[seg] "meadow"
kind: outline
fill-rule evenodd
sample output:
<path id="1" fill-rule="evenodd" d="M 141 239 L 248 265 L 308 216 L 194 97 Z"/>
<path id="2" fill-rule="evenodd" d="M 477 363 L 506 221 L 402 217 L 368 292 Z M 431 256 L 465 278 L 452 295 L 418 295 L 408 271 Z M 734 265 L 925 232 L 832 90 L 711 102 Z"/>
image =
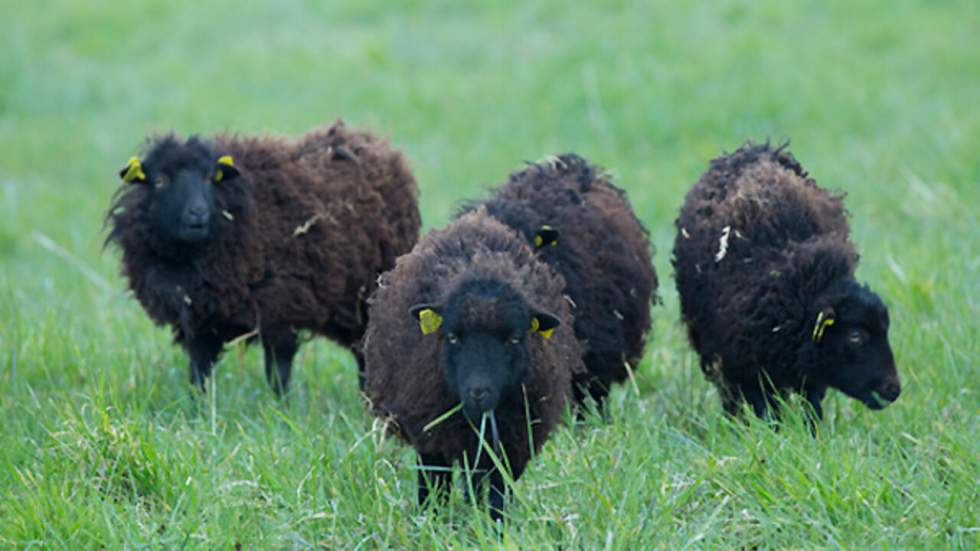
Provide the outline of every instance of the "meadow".
<path id="1" fill-rule="evenodd" d="M 974 1 L 684 2 L 421 2 L 148 2 L 0 0 L 0 496 L 0 549 L 550 549 L 980 549 L 980 245 L 980 4 Z M 420 205 L 426 229 L 445 224 L 460 199 L 478 196 L 529 160 L 571 150 L 609 168 L 652 233 L 663 302 L 654 309 L 654 333 L 633 381 L 612 393 L 607 420 L 592 415 L 557 431 L 519 482 L 502 535 L 458 493 L 440 514 L 416 508 L 414 453 L 385 434 L 365 409 L 349 354 L 319 339 L 301 348 L 289 399 L 277 401 L 265 383 L 258 349 L 230 348 L 217 368 L 212 392 L 199 398 L 188 383 L 186 359 L 125 290 L 115 250 L 101 252 L 103 216 L 125 160 L 155 131 L 300 133 L 339 118 L 390 137 L 408 155 L 422 189 Z M 825 402 L 827 417 L 813 439 L 795 405 L 778 432 L 756 420 L 734 421 L 723 416 L 716 391 L 703 379 L 680 324 L 670 261 L 674 219 L 686 191 L 713 157 L 750 139 L 792 140 L 791 150 L 823 186 L 846 191 L 855 241 L 863 257 L 858 272 L 890 305 L 892 345 L 905 388 L 897 403 L 877 413 L 833 391 Z"/>

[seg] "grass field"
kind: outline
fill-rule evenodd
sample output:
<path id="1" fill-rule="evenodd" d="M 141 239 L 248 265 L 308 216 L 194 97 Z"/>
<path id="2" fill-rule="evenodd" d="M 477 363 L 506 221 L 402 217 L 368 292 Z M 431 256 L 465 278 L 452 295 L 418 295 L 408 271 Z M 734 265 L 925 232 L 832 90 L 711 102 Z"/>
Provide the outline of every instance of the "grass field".
<path id="1" fill-rule="evenodd" d="M 633 549 L 740 548 L 979 549 L 980 545 L 980 311 L 980 3 L 891 1 L 652 3 L 493 2 L 481 9 L 464 2 L 278 2 L 265 7 L 223 0 L 192 9 L 169 2 L 52 1 L 33 3 L 0 1 L 0 297 L 0 548 L 120 549 L 491 548 Z M 101 221 L 122 164 L 153 130 L 299 133 L 342 115 L 349 123 L 386 134 L 409 155 L 422 188 L 421 206 L 426 228 L 441 226 L 460 198 L 477 196 L 528 160 L 572 149 L 610 168 L 653 233 L 664 304 L 654 309 L 655 333 L 634 384 L 615 391 L 608 423 L 594 417 L 557 431 L 520 482 L 503 537 L 458 494 L 438 516 L 415 508 L 414 454 L 382 433 L 363 408 L 350 355 L 320 340 L 302 348 L 289 402 L 278 402 L 267 388 L 257 350 L 230 350 L 217 369 L 214 392 L 197 401 L 187 382 L 186 360 L 163 329 L 152 326 L 117 274 L 118 254 L 101 252 Z M 845 190 L 862 262 L 859 271 L 891 307 L 891 340 L 905 388 L 900 400 L 878 413 L 833 392 L 825 403 L 828 417 L 813 440 L 794 409 L 779 433 L 758 422 L 733 423 L 722 415 L 715 391 L 703 380 L 680 327 L 670 261 L 673 221 L 686 190 L 714 156 L 751 138 L 792 139 L 792 150 L 822 185 Z"/>

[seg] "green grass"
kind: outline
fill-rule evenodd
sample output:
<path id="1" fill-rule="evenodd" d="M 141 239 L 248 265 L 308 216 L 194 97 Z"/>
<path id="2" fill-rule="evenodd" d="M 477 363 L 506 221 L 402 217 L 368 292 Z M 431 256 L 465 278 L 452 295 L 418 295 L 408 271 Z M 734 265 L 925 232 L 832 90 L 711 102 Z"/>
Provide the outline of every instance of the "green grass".
<path id="1" fill-rule="evenodd" d="M 0 302 L 0 548 L 159 549 L 423 548 L 852 548 L 980 548 L 980 337 L 978 333 L 980 162 L 980 4 L 969 1 L 718 2 L 703 6 L 676 2 L 494 2 L 480 9 L 463 2 L 280 2 L 260 7 L 222 0 L 194 10 L 159 0 L 141 3 L 0 0 Z M 612 394 L 609 423 L 594 419 L 558 430 L 519 483 L 504 539 L 457 494 L 444 515 L 416 510 L 412 452 L 383 434 L 364 408 L 349 355 L 320 340 L 303 347 L 289 404 L 276 401 L 264 384 L 258 351 L 229 350 L 216 372 L 214 393 L 194 401 L 184 358 L 124 290 L 114 251 L 100 255 L 102 215 L 117 184 L 116 172 L 148 133 L 158 130 L 299 133 L 342 115 L 349 123 L 387 134 L 410 156 L 423 190 L 420 204 L 427 228 L 444 224 L 458 199 L 476 196 L 527 160 L 572 149 L 612 169 L 653 234 L 664 305 L 655 309 L 655 337 L 632 385 Z M 719 151 L 765 137 L 793 139 L 792 151 L 823 185 L 846 190 L 862 264 L 858 272 L 889 302 L 893 322 L 891 339 L 905 388 L 897 404 L 875 413 L 833 392 L 818 439 L 811 439 L 795 408 L 779 433 L 757 422 L 732 423 L 722 415 L 716 394 L 702 379 L 681 330 L 669 259 L 673 219 L 687 188 Z"/>

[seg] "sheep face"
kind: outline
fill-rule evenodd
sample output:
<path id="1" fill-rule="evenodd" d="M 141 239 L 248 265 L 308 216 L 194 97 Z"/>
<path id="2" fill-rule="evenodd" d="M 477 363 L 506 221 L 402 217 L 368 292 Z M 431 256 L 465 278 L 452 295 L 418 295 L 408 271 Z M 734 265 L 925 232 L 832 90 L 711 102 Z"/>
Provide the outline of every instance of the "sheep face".
<path id="1" fill-rule="evenodd" d="M 817 302 L 821 306 L 802 354 L 802 365 L 806 366 L 808 377 L 831 386 L 860 401 L 872 409 L 881 409 L 897 399 L 902 389 L 887 335 L 889 325 L 888 310 L 879 297 L 866 286 L 861 286 L 851 278 L 834 284 Z"/>
<path id="2" fill-rule="evenodd" d="M 195 249 L 205 247 L 216 235 L 221 228 L 222 207 L 214 186 L 226 185 L 239 174 L 230 157 L 219 157 L 205 144 L 193 137 L 183 144 L 172 138 L 165 138 L 154 145 L 143 162 L 133 159 L 120 173 L 121 177 L 132 184 L 143 186 L 145 191 L 143 202 L 152 231 L 165 242 L 186 248 Z"/>
<path id="3" fill-rule="evenodd" d="M 525 299 L 507 285 L 491 281 L 475 281 L 461 286 L 449 295 L 442 305 L 419 305 L 412 308 L 412 315 L 421 322 L 423 332 L 436 332 L 441 342 L 439 362 L 447 384 L 463 404 L 463 412 L 470 420 L 479 420 L 483 413 L 494 411 L 501 403 L 521 397 L 520 387 L 529 373 L 528 338 L 548 338 L 560 322 L 555 316 L 535 309 L 528 305 Z"/>

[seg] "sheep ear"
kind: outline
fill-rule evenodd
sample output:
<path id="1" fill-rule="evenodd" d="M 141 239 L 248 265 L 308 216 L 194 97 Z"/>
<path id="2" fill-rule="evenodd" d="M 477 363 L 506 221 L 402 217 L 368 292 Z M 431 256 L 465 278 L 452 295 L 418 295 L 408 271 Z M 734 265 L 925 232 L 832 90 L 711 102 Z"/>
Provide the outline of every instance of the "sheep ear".
<path id="1" fill-rule="evenodd" d="M 217 183 L 233 179 L 239 176 L 240 174 L 239 170 L 234 165 L 233 158 L 229 155 L 221 156 L 217 161 L 217 165 L 214 176 L 214 182 Z"/>
<path id="2" fill-rule="evenodd" d="M 126 166 L 120 170 L 119 175 L 122 180 L 127 183 L 141 183 L 146 181 L 146 176 L 144 172 L 139 158 L 134 156 L 130 158 Z"/>
<path id="3" fill-rule="evenodd" d="M 559 231 L 548 225 L 542 225 L 536 233 L 534 237 L 534 243 L 536 248 L 541 248 L 547 246 L 557 246 L 559 234 Z"/>
<path id="4" fill-rule="evenodd" d="M 530 331 L 537 333 L 546 339 L 550 339 L 554 332 L 555 328 L 559 326 L 561 322 L 558 318 L 548 313 L 542 312 L 534 312 L 531 319 Z"/>
<path id="5" fill-rule="evenodd" d="M 811 339 L 816 343 L 820 343 L 822 340 L 826 329 L 835 323 L 835 312 L 832 306 L 827 306 L 820 311 L 817 316 L 811 335 Z"/>
<path id="6" fill-rule="evenodd" d="M 444 320 L 435 307 L 427 304 L 419 304 L 410 309 L 411 314 L 419 323 L 420 329 L 423 335 L 427 335 L 437 332 Z"/>

